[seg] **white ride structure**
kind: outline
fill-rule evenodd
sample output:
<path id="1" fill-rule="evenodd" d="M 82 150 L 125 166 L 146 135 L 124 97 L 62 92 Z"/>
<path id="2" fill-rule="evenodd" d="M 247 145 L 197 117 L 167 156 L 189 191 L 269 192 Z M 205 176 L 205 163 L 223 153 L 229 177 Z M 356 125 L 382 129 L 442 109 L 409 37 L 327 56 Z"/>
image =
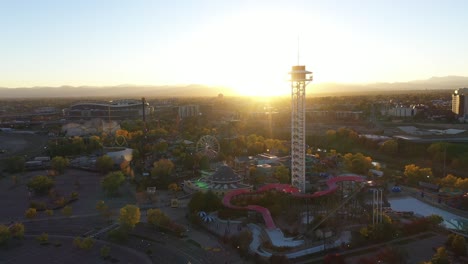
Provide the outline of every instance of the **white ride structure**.
<path id="1" fill-rule="evenodd" d="M 216 158 L 220 150 L 220 145 L 216 137 L 209 135 L 205 135 L 200 138 L 196 145 L 196 149 L 197 153 L 199 153 L 203 155 L 205 155 L 209 158 L 212 159 Z"/>
<path id="2" fill-rule="evenodd" d="M 312 72 L 306 71 L 305 66 L 302 65 L 292 66 L 292 70 L 289 74 L 291 75 L 291 95 L 292 99 L 291 104 L 291 184 L 305 194 L 305 156 L 306 152 L 305 141 L 306 134 L 305 125 L 305 119 L 306 87 L 309 82 L 313 80 Z"/>

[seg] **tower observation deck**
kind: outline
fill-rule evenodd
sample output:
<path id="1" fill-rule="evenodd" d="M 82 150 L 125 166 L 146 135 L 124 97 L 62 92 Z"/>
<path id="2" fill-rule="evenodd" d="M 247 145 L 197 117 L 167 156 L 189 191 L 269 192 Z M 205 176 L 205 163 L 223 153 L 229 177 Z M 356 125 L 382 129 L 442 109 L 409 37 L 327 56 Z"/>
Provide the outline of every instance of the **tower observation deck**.
<path id="1" fill-rule="evenodd" d="M 298 65 L 292 67 L 292 71 L 289 73 L 291 76 L 291 133 L 291 185 L 299 189 L 300 192 L 305 193 L 305 151 L 306 153 L 305 140 L 306 133 L 305 128 L 305 107 L 306 87 L 309 82 L 313 80 L 312 72 L 306 71 L 305 66 Z"/>

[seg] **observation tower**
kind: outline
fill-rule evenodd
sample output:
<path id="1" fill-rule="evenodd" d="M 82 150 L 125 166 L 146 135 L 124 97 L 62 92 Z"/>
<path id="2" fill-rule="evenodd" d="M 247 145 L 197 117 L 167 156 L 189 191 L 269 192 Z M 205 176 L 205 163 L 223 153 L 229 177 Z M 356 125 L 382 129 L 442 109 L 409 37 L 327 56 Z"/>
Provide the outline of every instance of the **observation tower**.
<path id="1" fill-rule="evenodd" d="M 291 75 L 291 95 L 292 99 L 291 104 L 291 184 L 305 194 L 305 154 L 306 150 L 305 143 L 305 138 L 306 134 L 305 127 L 305 119 L 306 87 L 309 82 L 313 80 L 312 72 L 306 71 L 305 66 L 301 65 L 292 66 L 292 70 L 289 74 Z"/>

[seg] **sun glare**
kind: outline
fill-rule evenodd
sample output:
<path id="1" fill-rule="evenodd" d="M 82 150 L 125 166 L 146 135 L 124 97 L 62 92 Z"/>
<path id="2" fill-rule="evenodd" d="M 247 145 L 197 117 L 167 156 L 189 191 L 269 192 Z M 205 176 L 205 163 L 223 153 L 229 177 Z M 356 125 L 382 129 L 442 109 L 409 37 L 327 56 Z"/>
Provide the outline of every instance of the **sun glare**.
<path id="1" fill-rule="evenodd" d="M 249 12 L 223 19 L 224 23 L 208 26 L 204 31 L 193 36 L 192 49 L 197 51 L 197 54 L 189 54 L 193 61 L 198 62 L 192 73 L 200 83 L 215 85 L 221 85 L 233 88 L 241 95 L 252 96 L 276 96 L 289 94 L 288 71 L 297 56 L 297 33 L 291 33 L 293 17 L 285 17 L 284 12 L 270 12 L 266 15 L 261 16 L 255 12 Z"/>

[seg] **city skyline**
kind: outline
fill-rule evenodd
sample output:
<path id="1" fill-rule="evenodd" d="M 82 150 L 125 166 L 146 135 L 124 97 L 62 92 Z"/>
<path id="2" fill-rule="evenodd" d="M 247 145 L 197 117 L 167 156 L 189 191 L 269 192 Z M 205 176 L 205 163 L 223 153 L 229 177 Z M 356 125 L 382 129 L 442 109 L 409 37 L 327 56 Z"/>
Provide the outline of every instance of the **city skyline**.
<path id="1" fill-rule="evenodd" d="M 21 87 L 74 85 L 106 86 L 123 84 L 156 85 L 202 84 L 230 87 L 245 95 L 276 94 L 290 94 L 287 74 L 291 66 L 298 63 L 298 43 L 299 47 L 299 62 L 314 72 L 314 82 L 368 83 L 375 82 L 394 82 L 427 79 L 433 76 L 466 75 L 468 54 L 463 45 L 468 39 L 464 31 L 468 24 L 462 15 L 468 4 L 461 1 L 410 1 L 342 1 L 237 1 L 233 3 L 214 1 L 87 1 L 71 2 L 49 1 L 0 2 L 0 30 L 3 36 L 0 43 L 1 71 L 0 87 Z"/>

